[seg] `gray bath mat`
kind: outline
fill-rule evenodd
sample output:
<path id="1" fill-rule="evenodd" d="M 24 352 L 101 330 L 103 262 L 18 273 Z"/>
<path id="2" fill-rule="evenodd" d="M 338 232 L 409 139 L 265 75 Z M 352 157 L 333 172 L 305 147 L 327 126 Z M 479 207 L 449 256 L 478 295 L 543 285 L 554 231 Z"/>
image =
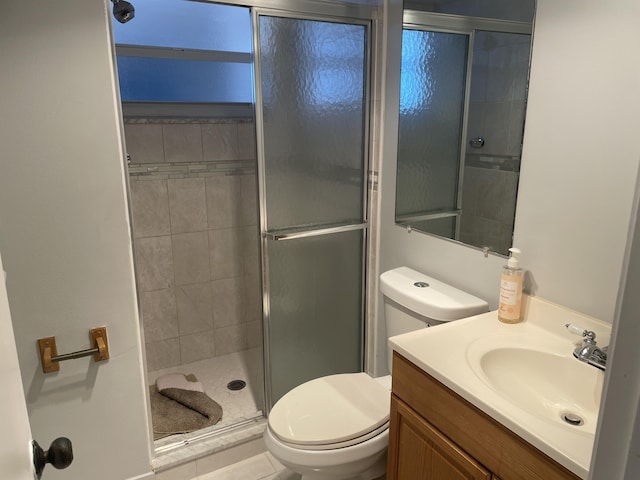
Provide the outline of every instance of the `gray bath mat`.
<path id="1" fill-rule="evenodd" d="M 155 440 L 174 434 L 191 432 L 214 425 L 219 422 L 222 417 L 222 407 L 204 393 L 188 391 L 180 389 L 165 389 L 163 393 L 159 392 L 154 384 L 149 387 L 153 428 Z M 188 375 L 187 380 L 192 381 L 197 381 L 194 375 Z M 169 398 L 168 394 L 176 399 Z"/>

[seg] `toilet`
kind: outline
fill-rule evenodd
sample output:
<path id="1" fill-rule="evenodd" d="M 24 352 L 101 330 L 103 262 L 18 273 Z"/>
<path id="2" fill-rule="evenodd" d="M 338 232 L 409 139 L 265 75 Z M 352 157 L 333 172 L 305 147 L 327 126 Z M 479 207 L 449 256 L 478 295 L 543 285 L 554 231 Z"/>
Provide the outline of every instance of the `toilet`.
<path id="1" fill-rule="evenodd" d="M 272 407 L 263 439 L 267 448 L 275 458 L 292 471 L 302 474 L 302 480 L 372 480 L 381 477 L 386 472 L 386 455 L 388 442 L 391 376 L 373 378 L 365 373 L 351 373 L 326 376 L 306 382 L 287 393 Z M 384 311 L 388 337 L 487 312 L 489 308 L 485 301 L 407 267 L 400 267 L 383 273 L 380 277 L 380 287 L 384 300 Z M 389 371 L 391 371 L 392 351 L 387 354 Z"/>

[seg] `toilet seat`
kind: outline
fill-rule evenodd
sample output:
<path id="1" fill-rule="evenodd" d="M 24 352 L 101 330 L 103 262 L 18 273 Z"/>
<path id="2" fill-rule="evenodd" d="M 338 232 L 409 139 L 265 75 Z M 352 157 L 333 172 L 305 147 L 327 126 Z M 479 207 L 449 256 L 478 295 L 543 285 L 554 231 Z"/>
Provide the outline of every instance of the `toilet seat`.
<path id="1" fill-rule="evenodd" d="M 293 389 L 280 399 L 271 410 L 268 420 L 269 429 L 279 441 L 294 448 L 306 450 L 326 450 L 346 447 L 363 442 L 380 434 L 388 428 L 390 405 L 390 392 L 385 387 L 365 373 L 331 375 L 312 380 Z"/>
<path id="2" fill-rule="evenodd" d="M 286 442 L 279 437 L 269 428 L 272 434 L 280 441 L 282 445 L 299 450 L 318 451 L 325 451 L 339 449 L 356 445 L 371 439 L 388 431 L 389 427 L 389 422 L 386 423 L 372 431 L 364 435 L 344 441 L 333 443 L 308 445 Z"/>

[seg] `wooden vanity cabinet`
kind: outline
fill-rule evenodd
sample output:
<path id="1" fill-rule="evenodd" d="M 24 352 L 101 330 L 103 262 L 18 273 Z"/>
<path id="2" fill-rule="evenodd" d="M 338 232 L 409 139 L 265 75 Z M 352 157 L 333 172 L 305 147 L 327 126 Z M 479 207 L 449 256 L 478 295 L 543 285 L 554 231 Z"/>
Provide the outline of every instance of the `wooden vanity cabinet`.
<path id="1" fill-rule="evenodd" d="M 528 443 L 394 351 L 387 480 L 576 480 L 580 478 Z"/>
<path id="2" fill-rule="evenodd" d="M 393 397 L 391 407 L 392 428 L 396 428 L 397 432 L 393 455 L 397 459 L 395 464 L 391 478 L 420 480 L 437 479 L 463 480 L 467 479 L 480 480 L 491 480 L 491 473 L 421 417 L 406 404 L 400 400 Z"/>

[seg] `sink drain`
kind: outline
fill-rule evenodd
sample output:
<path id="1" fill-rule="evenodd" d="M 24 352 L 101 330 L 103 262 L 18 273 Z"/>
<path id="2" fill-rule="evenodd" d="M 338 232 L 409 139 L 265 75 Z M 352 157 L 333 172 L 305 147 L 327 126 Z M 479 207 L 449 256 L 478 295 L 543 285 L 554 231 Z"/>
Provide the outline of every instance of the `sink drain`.
<path id="1" fill-rule="evenodd" d="M 230 390 L 235 391 L 241 390 L 246 387 L 246 382 L 242 380 L 232 380 L 227 384 L 227 388 Z"/>
<path id="2" fill-rule="evenodd" d="M 574 413 L 566 412 L 561 415 L 561 416 L 564 422 L 570 425 L 575 426 L 580 426 L 584 424 L 584 421 L 581 416 L 578 415 Z"/>

